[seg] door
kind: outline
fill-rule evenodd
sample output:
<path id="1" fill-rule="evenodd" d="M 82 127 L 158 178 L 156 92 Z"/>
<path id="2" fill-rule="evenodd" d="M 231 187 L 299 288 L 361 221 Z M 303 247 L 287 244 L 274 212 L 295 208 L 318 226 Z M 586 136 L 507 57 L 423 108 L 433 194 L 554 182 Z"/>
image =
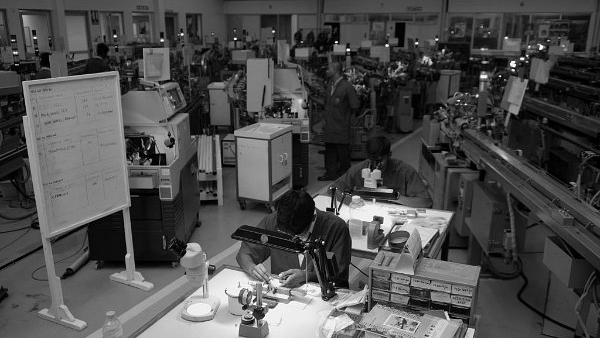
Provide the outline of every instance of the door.
<path id="1" fill-rule="evenodd" d="M 52 31 L 51 20 L 49 11 L 20 11 L 24 40 L 23 42 L 25 47 L 26 53 L 24 59 L 31 59 L 35 56 L 36 44 L 39 51 L 39 53 L 46 52 L 50 52 L 52 49 Z"/>
<path id="2" fill-rule="evenodd" d="M 90 58 L 89 51 L 91 47 L 88 36 L 87 17 L 85 12 L 70 12 L 66 14 L 67 45 L 68 47 L 69 56 L 73 61 L 84 60 Z"/>
<path id="3" fill-rule="evenodd" d="M 292 164 L 292 133 L 288 132 L 276 138 L 271 141 L 271 184 L 273 185 L 279 182 L 286 177 L 291 176 Z"/>

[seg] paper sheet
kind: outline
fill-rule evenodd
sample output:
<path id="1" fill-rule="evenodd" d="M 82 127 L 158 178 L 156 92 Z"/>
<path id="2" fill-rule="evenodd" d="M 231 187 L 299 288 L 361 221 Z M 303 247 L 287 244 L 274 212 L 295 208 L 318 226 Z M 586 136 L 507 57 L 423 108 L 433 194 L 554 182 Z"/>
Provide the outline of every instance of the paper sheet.
<path id="1" fill-rule="evenodd" d="M 151 54 L 146 54 L 144 62 L 145 66 L 144 72 L 146 73 L 146 77 L 156 77 L 161 76 L 162 72 L 163 54 L 161 53 L 155 53 Z"/>

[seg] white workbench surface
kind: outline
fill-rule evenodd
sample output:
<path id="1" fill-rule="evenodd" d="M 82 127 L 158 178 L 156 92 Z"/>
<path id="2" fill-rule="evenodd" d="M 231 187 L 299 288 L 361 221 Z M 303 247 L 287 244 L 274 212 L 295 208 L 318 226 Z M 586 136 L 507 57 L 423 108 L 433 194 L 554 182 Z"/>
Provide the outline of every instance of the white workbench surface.
<path id="1" fill-rule="evenodd" d="M 218 296 L 221 300 L 221 304 L 214 319 L 206 322 L 190 322 L 182 319 L 180 315 L 187 298 L 155 322 L 137 337 L 149 338 L 168 337 L 213 337 L 217 338 L 238 337 L 239 325 L 241 317 L 230 314 L 228 310 L 228 297 L 224 291 L 227 287 L 231 289 L 238 287 L 238 281 L 243 283 L 249 280 L 247 275 L 242 271 L 226 267 L 209 280 L 210 296 Z M 312 298 L 304 308 L 299 304 L 279 304 L 273 309 L 269 310 L 265 319 L 269 324 L 269 337 L 275 338 L 280 337 L 290 338 L 299 337 L 314 337 L 321 317 L 320 312 L 329 310 L 333 307 L 317 296 Z M 198 289 L 193 295 L 201 295 L 202 290 Z"/>
<path id="2" fill-rule="evenodd" d="M 418 209 L 391 203 L 365 201 L 365 205 L 360 212 L 360 219 L 364 221 L 372 221 L 373 216 L 382 216 L 385 220 L 380 227 L 386 236 L 392 227 L 393 223 L 393 217 L 389 214 L 402 210 L 413 210 Z M 420 215 L 414 219 L 408 219 L 407 223 L 418 221 L 423 221 L 432 220 L 436 222 L 445 220 L 445 225 L 443 221 L 442 223 L 439 236 L 432 242 L 427 256 L 433 258 L 432 256 L 437 256 L 442 245 L 447 236 L 447 228 L 452 219 L 454 212 L 441 210 L 429 209 L 425 209 L 425 213 Z M 352 252 L 353 256 L 368 258 L 374 258 L 378 252 L 378 249 L 368 249 L 367 244 L 367 235 L 352 235 Z M 324 195 L 317 195 L 314 199 L 317 209 L 325 211 L 331 204 L 331 197 Z M 346 221 L 349 219 L 349 206 L 344 204 L 339 211 L 339 217 Z"/>

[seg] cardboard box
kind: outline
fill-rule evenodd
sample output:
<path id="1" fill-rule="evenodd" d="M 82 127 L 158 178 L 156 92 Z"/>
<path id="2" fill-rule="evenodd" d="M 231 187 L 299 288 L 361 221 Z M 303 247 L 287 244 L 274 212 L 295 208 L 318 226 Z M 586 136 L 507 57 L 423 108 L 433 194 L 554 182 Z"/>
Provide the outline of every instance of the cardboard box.
<path id="1" fill-rule="evenodd" d="M 589 276 L 594 271 L 591 265 L 572 248 L 557 236 L 548 236 L 546 240 L 544 248 L 543 262 L 546 266 L 563 284 L 569 288 L 578 289 L 584 287 Z"/>

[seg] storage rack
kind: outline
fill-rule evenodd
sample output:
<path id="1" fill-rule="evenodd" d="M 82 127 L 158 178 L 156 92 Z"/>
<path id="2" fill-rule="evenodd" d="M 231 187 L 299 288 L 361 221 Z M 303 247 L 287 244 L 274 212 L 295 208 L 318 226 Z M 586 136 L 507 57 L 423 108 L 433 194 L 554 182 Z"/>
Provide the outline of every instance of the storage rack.
<path id="1" fill-rule="evenodd" d="M 216 200 L 219 206 L 223 206 L 223 187 L 222 174 L 221 151 L 219 138 L 219 134 L 211 135 L 207 135 L 203 134 L 198 136 L 199 137 L 198 148 L 198 160 L 199 168 L 197 176 L 200 188 L 200 201 L 214 201 Z"/>
<path id="2" fill-rule="evenodd" d="M 385 251 L 380 251 L 369 267 L 369 292 L 368 307 L 369 311 L 377 303 L 394 307 L 410 307 L 419 310 L 443 310 L 448 312 L 451 317 L 461 319 L 468 324 L 474 319 L 474 312 L 476 304 L 480 267 L 426 258 L 420 258 L 413 276 L 402 271 L 399 262 L 400 253 Z"/>

